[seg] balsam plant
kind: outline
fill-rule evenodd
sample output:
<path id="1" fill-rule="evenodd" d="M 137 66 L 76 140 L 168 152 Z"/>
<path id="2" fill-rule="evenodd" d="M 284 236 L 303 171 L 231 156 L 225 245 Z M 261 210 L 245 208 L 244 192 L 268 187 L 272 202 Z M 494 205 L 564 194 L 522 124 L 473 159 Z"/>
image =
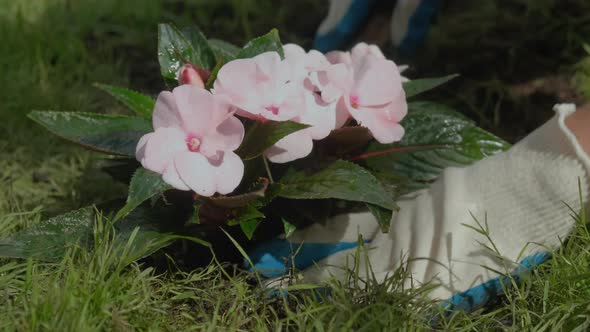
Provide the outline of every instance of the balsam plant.
<path id="1" fill-rule="evenodd" d="M 196 26 L 180 29 L 171 24 L 160 24 L 158 54 L 162 77 L 168 90 L 160 93 L 157 98 L 124 88 L 101 84 L 95 85 L 129 107 L 133 116 L 73 112 L 33 111 L 28 116 L 55 135 L 89 149 L 109 156 L 109 172 L 116 178 L 130 181 L 127 199 L 84 208 L 49 219 L 0 241 L 0 256 L 57 260 L 73 245 L 91 246 L 94 222 L 97 212 L 109 217 L 128 258 L 139 259 L 182 238 L 205 245 L 220 228 L 239 227 L 249 240 L 257 237 L 257 230 L 262 223 L 278 225 L 288 235 L 298 228 L 334 213 L 361 208 L 369 209 L 386 233 L 398 197 L 430 184 L 446 166 L 463 166 L 509 148 L 507 143 L 480 128 L 451 108 L 432 102 L 415 100 L 417 95 L 453 79 L 457 75 L 410 80 L 401 76 L 399 67 L 381 53 L 378 47 L 361 43 L 348 52 L 307 52 L 297 45 L 283 45 L 276 30 L 252 40 L 241 48 L 220 40 L 206 38 Z M 132 248 L 124 246 L 132 235 L 134 239 Z"/>

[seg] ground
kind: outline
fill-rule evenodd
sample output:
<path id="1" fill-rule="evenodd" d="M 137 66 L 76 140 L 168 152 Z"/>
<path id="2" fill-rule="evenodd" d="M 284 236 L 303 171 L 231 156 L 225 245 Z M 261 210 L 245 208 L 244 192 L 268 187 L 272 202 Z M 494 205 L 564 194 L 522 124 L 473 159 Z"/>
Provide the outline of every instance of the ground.
<path id="1" fill-rule="evenodd" d="M 156 23 L 172 21 L 180 25 L 196 23 L 210 36 L 239 43 L 278 26 L 283 40 L 309 46 L 315 27 L 326 10 L 327 1 L 215 0 L 130 0 L 126 1 L 104 0 L 0 0 L 0 173 L 0 237 L 64 211 L 123 196 L 126 190 L 99 170 L 97 156 L 56 139 L 24 117 L 31 110 L 76 110 L 88 112 L 122 113 L 126 110 L 93 87 L 93 81 L 126 86 L 154 95 L 163 88 L 156 60 Z M 236 272 L 234 266 L 217 263 L 189 272 L 164 259 L 169 268 L 156 270 L 147 262 L 125 266 L 110 252 L 109 229 L 97 229 L 94 250 L 73 250 L 62 262 L 51 264 L 33 261 L 0 260 L 0 329 L 25 331 L 162 330 L 277 330 L 285 327 L 297 330 L 361 330 L 428 329 L 432 314 L 430 302 L 423 296 L 428 289 L 402 290 L 403 270 L 383 284 L 359 281 L 344 285 L 334 282 L 328 285 L 330 296 L 314 295 L 304 289 L 286 298 L 269 298 L 250 275 Z M 582 46 L 590 41 L 590 5 L 584 0 L 529 0 L 448 3 L 417 58 L 395 60 L 412 64 L 409 77 L 436 76 L 459 72 L 463 77 L 429 96 L 461 110 L 484 127 L 513 143 L 551 116 L 552 103 L 574 100 L 580 103 L 590 97 L 590 55 Z M 518 330 L 587 329 L 590 324 L 590 275 L 590 236 L 582 217 L 574 233 L 549 262 L 491 306 L 473 314 L 459 314 L 439 321 L 437 328 L 457 330 L 512 329 Z M 387 40 L 385 25 L 392 8 L 386 2 L 375 11 L 374 20 L 362 37 L 380 41 Z M 389 286 L 396 291 L 384 292 Z"/>

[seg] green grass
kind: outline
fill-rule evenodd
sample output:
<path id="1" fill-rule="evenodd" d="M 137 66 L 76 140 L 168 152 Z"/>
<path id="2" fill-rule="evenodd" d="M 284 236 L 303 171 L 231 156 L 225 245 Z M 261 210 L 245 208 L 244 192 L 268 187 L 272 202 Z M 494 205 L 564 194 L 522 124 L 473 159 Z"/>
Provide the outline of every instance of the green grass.
<path id="1" fill-rule="evenodd" d="M 170 0 L 82 0 L 0 0 L 0 233 L 0 238 L 57 213 L 122 196 L 126 189 L 98 169 L 99 157 L 56 139 L 26 119 L 26 113 L 34 109 L 77 110 L 91 112 L 122 113 L 127 111 L 91 85 L 96 82 L 126 86 L 154 94 L 162 88 L 155 53 L 156 22 L 173 20 L 181 25 L 197 22 L 209 35 L 238 43 L 278 25 L 284 39 L 309 45 L 314 27 L 325 9 L 325 1 L 275 2 L 271 1 L 205 0 L 182 1 Z M 353 268 L 350 283 L 328 282 L 330 296 L 321 300 L 310 290 L 292 291 L 288 297 L 269 298 L 250 275 L 236 271 L 235 266 L 217 263 L 186 273 L 165 256 L 159 270 L 146 262 L 123 266 L 124 258 L 112 253 L 113 237 L 106 218 L 98 218 L 93 250 L 74 249 L 60 262 L 50 264 L 36 261 L 1 260 L 0 265 L 0 329 L 10 331 L 80 331 L 277 330 L 281 329 L 331 331 L 354 330 L 427 330 L 431 304 L 423 295 L 429 288 L 403 289 L 403 281 L 407 276 L 403 268 L 382 284 L 371 280 L 355 281 Z M 550 110 L 535 112 L 535 107 L 546 107 L 556 100 L 544 95 L 513 99 L 509 93 L 511 85 L 557 72 L 574 73 L 576 85 L 588 98 L 590 58 L 580 46 L 590 38 L 590 34 L 586 1 L 572 1 L 572 8 L 555 13 L 547 10 L 553 1 L 520 0 L 508 7 L 495 6 L 501 0 L 462 12 L 457 9 L 442 17 L 428 44 L 425 59 L 416 59 L 416 73 L 434 77 L 451 72 L 462 72 L 465 78 L 434 97 L 458 107 L 483 125 L 513 140 L 545 120 Z M 460 313 L 440 322 L 440 329 L 459 330 L 511 329 L 516 330 L 585 329 L 590 322 L 590 235 L 581 216 L 569 241 L 541 268 L 490 308 L 471 314 Z M 492 37 L 484 45 L 477 42 L 481 35 L 506 36 L 495 21 L 501 20 L 517 32 L 497 45 Z M 547 39 L 554 53 L 527 47 Z M 494 57 L 494 49 L 500 49 L 504 57 Z M 479 56 L 465 56 L 477 48 Z M 307 20 L 296 19 L 305 10 Z M 456 35 L 464 36 L 458 44 Z"/>
<path id="2" fill-rule="evenodd" d="M 590 45 L 585 43 L 584 48 L 587 53 L 588 54 L 574 66 L 575 72 L 573 79 L 573 83 L 576 87 L 578 91 L 586 100 L 590 100 Z"/>

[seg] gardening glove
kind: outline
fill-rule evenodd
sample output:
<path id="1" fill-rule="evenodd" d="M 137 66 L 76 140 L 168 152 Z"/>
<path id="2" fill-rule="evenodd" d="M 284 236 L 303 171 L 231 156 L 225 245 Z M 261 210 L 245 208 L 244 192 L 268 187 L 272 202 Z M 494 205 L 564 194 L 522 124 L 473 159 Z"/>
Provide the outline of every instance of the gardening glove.
<path id="1" fill-rule="evenodd" d="M 367 19 L 376 0 L 330 0 L 330 6 L 328 14 L 317 30 L 313 48 L 323 52 L 342 49 L 352 42 L 355 36 L 362 27 Z M 391 22 L 391 36 L 393 44 L 403 56 L 411 56 L 424 39 L 433 18 L 442 5 L 442 0 L 398 0 L 393 11 Z"/>
<path id="2" fill-rule="evenodd" d="M 368 212 L 352 213 L 334 217 L 325 224 L 316 224 L 296 232 L 288 239 L 277 239 L 259 246 L 249 253 L 255 269 L 267 277 L 277 277 L 287 273 L 292 265 L 301 272 L 305 282 L 321 282 L 333 277 L 344 279 L 357 251 L 359 235 L 365 242 L 366 255 L 360 255 L 360 273 L 366 271 L 364 267 L 369 263 L 373 274 L 378 280 L 385 280 L 404 262 L 411 276 L 407 281 L 408 287 L 429 282 L 439 284 L 429 295 L 453 308 L 471 310 L 482 306 L 492 297 L 502 292 L 503 278 L 510 273 L 517 278 L 548 258 L 546 252 L 560 245 L 575 224 L 570 208 L 577 212 L 587 200 L 590 159 L 578 143 L 575 136 L 564 124 L 564 119 L 575 111 L 574 105 L 557 105 L 555 117 L 506 152 L 489 157 L 465 168 L 450 167 L 428 188 L 398 202 L 400 210 L 393 215 L 388 234 L 381 232 L 374 217 Z M 580 203 L 580 193 L 585 201 Z"/>

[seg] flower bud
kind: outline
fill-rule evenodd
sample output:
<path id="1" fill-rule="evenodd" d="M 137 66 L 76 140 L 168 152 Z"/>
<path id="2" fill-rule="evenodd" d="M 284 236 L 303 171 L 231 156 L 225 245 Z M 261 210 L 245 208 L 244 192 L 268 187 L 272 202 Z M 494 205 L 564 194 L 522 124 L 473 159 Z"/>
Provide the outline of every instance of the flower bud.
<path id="1" fill-rule="evenodd" d="M 205 85 L 203 80 L 199 74 L 199 72 L 195 66 L 191 64 L 185 64 L 179 69 L 177 77 L 178 81 L 180 85 L 187 84 L 194 85 L 199 87 L 203 89 Z"/>

